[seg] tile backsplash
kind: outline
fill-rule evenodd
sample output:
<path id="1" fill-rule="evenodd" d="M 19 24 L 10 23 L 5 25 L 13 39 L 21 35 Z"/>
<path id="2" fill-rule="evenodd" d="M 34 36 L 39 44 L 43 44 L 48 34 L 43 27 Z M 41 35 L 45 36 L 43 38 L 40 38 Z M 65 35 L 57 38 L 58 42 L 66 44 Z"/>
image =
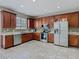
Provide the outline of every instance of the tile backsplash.
<path id="1" fill-rule="evenodd" d="M 2 32 L 19 32 L 28 31 L 32 31 L 34 29 L 18 29 L 8 28 L 4 28 L 3 27 Z"/>
<path id="2" fill-rule="evenodd" d="M 7 28 L 2 28 L 4 29 L 0 29 L 0 32 L 15 32 L 22 31 L 20 32 L 25 31 L 33 31 L 35 29 L 28 29 L 30 28 L 26 29 L 19 29 Z M 69 32 L 79 32 L 79 28 L 69 28 Z M 42 28 L 38 28 L 37 27 L 36 32 L 43 32 L 45 30 Z M 53 29 L 55 28 L 52 28 L 48 30 L 52 31 L 55 30 Z"/>
<path id="3" fill-rule="evenodd" d="M 69 31 L 74 32 L 79 32 L 79 28 L 69 28 Z"/>

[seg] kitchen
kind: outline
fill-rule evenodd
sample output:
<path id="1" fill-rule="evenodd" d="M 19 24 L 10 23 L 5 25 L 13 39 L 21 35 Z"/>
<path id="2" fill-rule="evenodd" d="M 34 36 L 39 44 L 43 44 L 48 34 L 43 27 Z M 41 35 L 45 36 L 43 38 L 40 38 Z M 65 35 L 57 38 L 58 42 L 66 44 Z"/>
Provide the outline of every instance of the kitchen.
<path id="1" fill-rule="evenodd" d="M 42 15 L 38 17 L 34 16 L 27 15 L 21 12 L 16 11 L 10 8 L 10 9 L 6 7 L 0 6 L 0 49 L 2 49 L 6 50 L 18 47 L 24 44 L 28 44 L 27 45 L 29 44 L 27 43 L 31 44 L 33 43 L 28 43 L 33 41 L 35 41 L 38 45 L 37 41 L 38 42 L 49 45 L 49 44 L 53 46 L 61 48 L 74 49 L 78 49 L 79 47 L 79 11 L 77 10 L 67 12 L 57 13 L 59 14 L 50 15 L 42 16 Z M 21 8 L 24 8 L 23 4 L 22 6 L 21 4 Z M 57 8 L 60 9 L 60 7 Z"/>

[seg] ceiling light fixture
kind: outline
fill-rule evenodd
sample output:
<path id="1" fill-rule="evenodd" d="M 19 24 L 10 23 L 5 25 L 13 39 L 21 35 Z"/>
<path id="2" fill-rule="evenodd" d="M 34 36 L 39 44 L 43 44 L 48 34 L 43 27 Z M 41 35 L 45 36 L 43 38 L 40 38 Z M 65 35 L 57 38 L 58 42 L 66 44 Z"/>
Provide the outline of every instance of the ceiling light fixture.
<path id="1" fill-rule="evenodd" d="M 31 0 L 34 2 L 36 2 L 36 0 Z"/>
<path id="2" fill-rule="evenodd" d="M 21 8 L 25 7 L 23 6 L 25 5 L 20 5 Z"/>
<path id="3" fill-rule="evenodd" d="M 61 6 L 57 6 L 58 10 L 60 7 Z"/>

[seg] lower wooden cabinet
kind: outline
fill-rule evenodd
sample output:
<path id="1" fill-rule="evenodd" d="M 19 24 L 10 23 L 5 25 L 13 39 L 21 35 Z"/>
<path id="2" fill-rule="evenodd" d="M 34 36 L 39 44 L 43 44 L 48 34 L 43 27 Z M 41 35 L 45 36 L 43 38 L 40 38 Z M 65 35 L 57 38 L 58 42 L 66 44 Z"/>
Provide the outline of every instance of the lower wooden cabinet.
<path id="1" fill-rule="evenodd" d="M 11 35 L 6 35 L 4 39 L 3 37 L 3 45 L 2 43 L 3 47 L 2 45 L 3 48 L 8 48 L 13 46 L 13 36 Z"/>
<path id="2" fill-rule="evenodd" d="M 27 33 L 29 34 L 22 34 L 22 43 L 24 43 L 28 41 L 32 40 L 32 33 Z"/>
<path id="3" fill-rule="evenodd" d="M 36 40 L 40 41 L 40 33 L 33 33 L 33 39 Z"/>
<path id="4" fill-rule="evenodd" d="M 50 33 L 48 33 L 48 42 L 54 42 L 54 35 Z"/>
<path id="5" fill-rule="evenodd" d="M 79 35 L 69 35 L 69 46 L 78 47 L 79 47 Z"/>

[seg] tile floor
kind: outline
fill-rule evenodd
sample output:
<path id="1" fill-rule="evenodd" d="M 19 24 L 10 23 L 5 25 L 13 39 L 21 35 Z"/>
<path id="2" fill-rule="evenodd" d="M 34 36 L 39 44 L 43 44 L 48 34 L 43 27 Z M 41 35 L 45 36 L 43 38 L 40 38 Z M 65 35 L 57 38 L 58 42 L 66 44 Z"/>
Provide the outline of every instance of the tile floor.
<path id="1" fill-rule="evenodd" d="M 0 49 L 0 59 L 79 59 L 79 49 L 77 48 L 68 48 L 64 47 L 56 46 L 53 44 L 40 42 L 38 41 L 31 41 L 29 42 L 28 42 L 18 46 L 10 48 L 5 50 L 6 49 Z"/>

